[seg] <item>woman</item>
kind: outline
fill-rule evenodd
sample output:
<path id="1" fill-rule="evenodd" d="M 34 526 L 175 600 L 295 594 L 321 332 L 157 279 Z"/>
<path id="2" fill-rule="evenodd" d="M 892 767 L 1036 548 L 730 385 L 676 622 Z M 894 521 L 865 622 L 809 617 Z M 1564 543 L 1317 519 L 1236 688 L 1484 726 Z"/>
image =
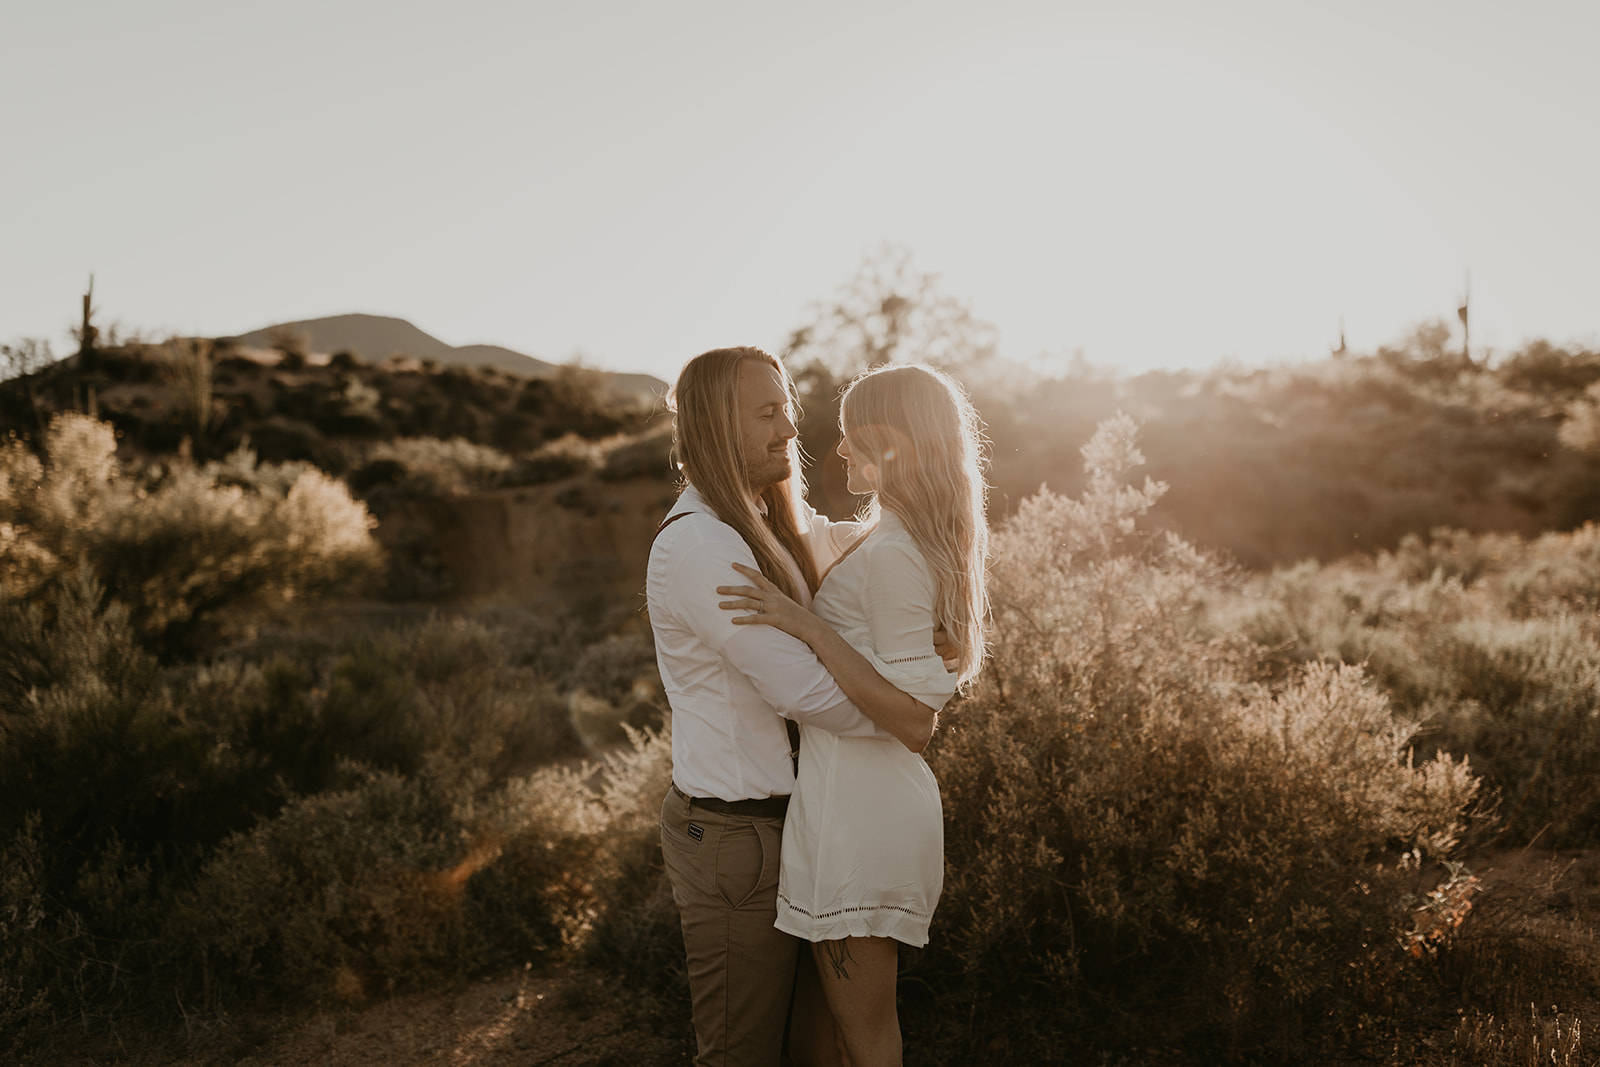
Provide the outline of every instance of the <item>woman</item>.
<path id="1" fill-rule="evenodd" d="M 980 437 L 976 412 L 956 382 L 929 366 L 900 363 L 869 371 L 852 382 L 842 400 L 840 454 L 847 462 L 850 491 L 872 495 L 862 515 L 867 531 L 825 575 L 809 612 L 754 570 L 737 568 L 753 585 L 719 587 L 725 609 L 755 609 L 735 622 L 776 626 L 809 644 L 846 692 L 874 719 L 918 720 L 924 728 L 889 739 L 837 737 L 819 730 L 803 731 L 799 772 L 784 831 L 777 927 L 812 942 L 812 967 L 803 966 L 795 996 L 794 1053 L 799 1063 L 900 1064 L 901 1041 L 895 1002 L 898 942 L 922 947 L 943 882 L 942 816 L 937 782 L 918 753 L 931 737 L 938 712 L 958 686 L 974 678 L 982 662 L 987 539 Z M 935 620 L 941 620 L 959 654 L 952 672 L 932 649 Z M 850 683 L 875 672 L 871 686 Z"/>

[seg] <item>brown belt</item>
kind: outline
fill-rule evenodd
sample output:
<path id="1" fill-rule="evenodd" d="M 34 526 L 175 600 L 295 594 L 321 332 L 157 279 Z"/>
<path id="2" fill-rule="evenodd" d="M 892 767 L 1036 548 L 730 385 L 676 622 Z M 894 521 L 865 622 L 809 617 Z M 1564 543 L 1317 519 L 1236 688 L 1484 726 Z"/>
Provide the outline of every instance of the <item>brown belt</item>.
<path id="1" fill-rule="evenodd" d="M 776 818 L 785 816 L 791 798 L 787 795 L 727 802 L 719 798 L 701 798 L 687 795 L 673 782 L 672 791 L 694 807 L 725 815 Z"/>

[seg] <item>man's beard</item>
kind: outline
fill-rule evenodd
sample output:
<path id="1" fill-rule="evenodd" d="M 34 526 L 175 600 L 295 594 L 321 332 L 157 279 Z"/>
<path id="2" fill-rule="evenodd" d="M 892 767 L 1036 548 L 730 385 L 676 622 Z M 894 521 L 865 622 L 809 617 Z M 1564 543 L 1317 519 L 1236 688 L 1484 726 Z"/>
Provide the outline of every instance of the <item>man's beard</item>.
<path id="1" fill-rule="evenodd" d="M 753 491 L 759 492 L 772 485 L 786 480 L 792 476 L 792 466 L 789 452 L 786 447 L 782 452 L 767 451 L 755 456 L 746 458 L 745 471 L 747 483 Z"/>

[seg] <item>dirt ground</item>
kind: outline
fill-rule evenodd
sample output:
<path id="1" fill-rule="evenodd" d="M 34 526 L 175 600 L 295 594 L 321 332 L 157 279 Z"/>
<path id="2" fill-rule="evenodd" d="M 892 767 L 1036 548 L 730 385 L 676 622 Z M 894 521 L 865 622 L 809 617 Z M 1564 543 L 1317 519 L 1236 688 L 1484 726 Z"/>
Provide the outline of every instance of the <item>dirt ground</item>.
<path id="1" fill-rule="evenodd" d="M 362 1005 L 304 1009 L 291 1013 L 192 1018 L 182 1032 L 159 1034 L 128 1032 L 62 1033 L 52 1047 L 26 1051 L 18 1063 L 55 1067 L 421 1067 L 497 1067 L 504 1064 L 519 1067 L 678 1067 L 692 1062 L 693 1044 L 687 1025 L 678 1033 L 656 1033 L 630 1002 L 629 994 L 607 975 L 582 971 L 539 971 L 529 968 L 440 990 L 399 995 Z"/>

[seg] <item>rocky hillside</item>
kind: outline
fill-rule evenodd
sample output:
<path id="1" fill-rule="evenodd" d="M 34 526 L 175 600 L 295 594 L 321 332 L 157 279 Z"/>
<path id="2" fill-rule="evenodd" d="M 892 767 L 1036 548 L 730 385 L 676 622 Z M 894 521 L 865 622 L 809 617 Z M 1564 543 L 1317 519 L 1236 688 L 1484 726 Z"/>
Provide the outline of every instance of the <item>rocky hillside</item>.
<path id="1" fill-rule="evenodd" d="M 246 447 L 264 462 L 307 462 L 343 479 L 379 520 L 378 536 L 390 553 L 387 595 L 395 599 L 538 602 L 549 597 L 601 607 L 638 589 L 650 533 L 671 499 L 670 428 L 662 410 L 636 393 L 616 390 L 609 375 L 576 366 L 556 366 L 543 376 L 520 376 L 489 366 L 445 366 L 413 358 L 370 364 L 347 350 L 316 360 L 299 351 L 265 353 L 234 342 L 180 341 L 157 346 L 129 345 L 75 356 L 26 377 L 0 382 L 0 433 L 37 438 L 57 411 L 87 411 L 115 426 L 124 463 L 159 466 L 183 454 L 207 462 Z"/>

